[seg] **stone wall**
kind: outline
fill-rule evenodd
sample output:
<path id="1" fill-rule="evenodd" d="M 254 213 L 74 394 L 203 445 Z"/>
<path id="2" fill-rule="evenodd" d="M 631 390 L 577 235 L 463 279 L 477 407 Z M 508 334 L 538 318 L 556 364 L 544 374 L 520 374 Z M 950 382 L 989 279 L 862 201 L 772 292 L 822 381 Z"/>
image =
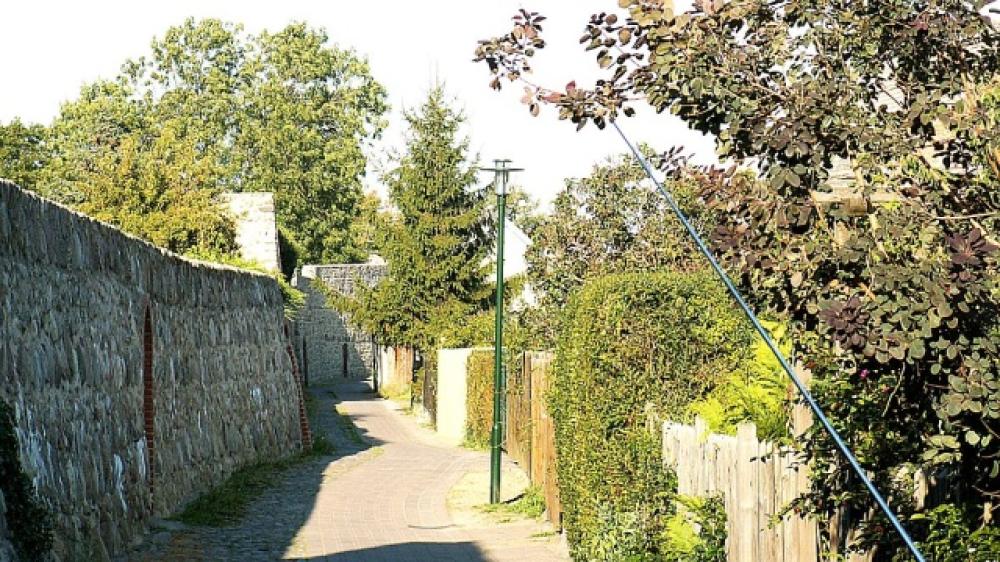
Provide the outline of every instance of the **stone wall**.
<path id="1" fill-rule="evenodd" d="M 0 181 L 0 398 L 14 410 L 21 464 L 54 517 L 55 560 L 105 560 L 121 552 L 141 534 L 151 518 L 168 515 L 221 481 L 237 467 L 257 460 L 284 457 L 298 450 L 301 440 L 298 390 L 292 374 L 283 331 L 282 295 L 276 282 L 267 276 L 219 266 L 190 262 Z"/>
<path id="2" fill-rule="evenodd" d="M 306 377 L 310 384 L 326 384 L 345 379 L 364 380 L 373 374 L 376 350 L 372 336 L 350 323 L 348 319 L 328 306 L 324 292 L 316 288 L 313 283 L 322 283 L 325 287 L 346 295 L 353 295 L 355 283 L 359 280 L 369 286 L 375 286 L 387 273 L 387 266 L 380 264 L 347 264 L 343 265 L 305 265 L 293 283 L 307 294 L 307 303 L 297 317 L 298 333 L 301 339 L 299 352 L 302 356 Z"/>

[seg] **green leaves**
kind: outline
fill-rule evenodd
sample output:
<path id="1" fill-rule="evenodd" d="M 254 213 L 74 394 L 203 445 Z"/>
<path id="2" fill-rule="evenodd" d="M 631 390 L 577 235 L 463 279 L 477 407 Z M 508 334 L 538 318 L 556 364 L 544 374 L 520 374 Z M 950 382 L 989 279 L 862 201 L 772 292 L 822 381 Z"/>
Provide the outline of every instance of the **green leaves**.
<path id="1" fill-rule="evenodd" d="M 1000 144 L 995 131 L 1000 130 L 1000 42 L 996 33 L 961 0 L 889 0 L 871 3 L 727 1 L 721 9 L 718 2 L 701 2 L 691 14 L 673 15 L 657 2 L 621 2 L 621 17 L 592 16 L 582 43 L 597 52 L 604 75 L 592 88 L 575 88 L 572 96 L 553 97 L 561 116 L 581 126 L 616 118 L 624 107 L 641 100 L 657 111 L 671 111 L 695 130 L 716 136 L 720 157 L 760 174 L 742 180 L 729 169 L 710 170 L 699 195 L 717 222 L 711 230 L 713 248 L 721 252 L 756 309 L 788 315 L 800 354 L 813 363 L 817 396 L 881 486 L 900 498 L 909 496 L 890 476 L 912 463 L 947 463 L 959 482 L 951 499 L 989 507 L 1000 492 L 1000 449 L 996 379 L 1000 287 L 995 238 L 1000 230 Z M 809 500 L 812 510 L 825 515 L 845 504 L 861 513 L 873 506 L 823 434 L 816 431 L 806 443 L 817 477 Z M 521 56 L 516 48 L 499 55 L 490 71 L 502 75 Z M 872 526 L 871 540 L 888 552 L 897 546 Z M 601 51 L 620 53 L 612 62 Z"/>
<path id="2" fill-rule="evenodd" d="M 443 332 L 489 306 L 492 288 L 487 281 L 494 226 L 487 210 L 489 192 L 473 190 L 477 181 L 475 168 L 469 160 L 468 141 L 458 136 L 463 117 L 448 104 L 443 89 L 437 88 L 430 92 L 426 102 L 417 110 L 405 113 L 409 128 L 406 152 L 386 178 L 393 204 L 399 212 L 380 221 L 381 233 L 374 246 L 389 265 L 389 275 L 374 289 L 361 288 L 355 300 L 342 306 L 354 319 L 387 344 L 407 345 L 430 352 Z"/>
<path id="3" fill-rule="evenodd" d="M 0 177 L 12 181 L 25 189 L 36 189 L 39 172 L 47 163 L 50 156 L 47 144 L 47 132 L 45 128 L 39 125 L 25 125 L 16 119 L 6 125 L 0 124 Z"/>
<path id="4" fill-rule="evenodd" d="M 533 244 L 527 249 L 528 281 L 537 297 L 543 324 L 539 328 L 548 341 L 554 342 L 561 311 L 571 296 L 588 279 L 614 272 L 664 270 L 688 271 L 703 267 L 696 250 L 670 212 L 664 200 L 645 179 L 645 174 L 632 157 L 621 155 L 609 159 L 593 168 L 587 177 L 568 180 L 564 189 L 556 195 L 551 213 L 539 218 L 530 233 Z M 670 180 L 670 188 L 700 229 L 710 229 L 710 217 L 697 203 L 696 198 L 706 179 L 696 172 Z"/>
<path id="5" fill-rule="evenodd" d="M 349 228 L 357 214 L 366 162 L 361 146 L 381 132 L 386 92 L 370 75 L 366 62 L 352 53 L 329 45 L 326 33 L 297 22 L 276 33 L 246 34 L 240 26 L 212 19 L 188 20 L 154 39 L 150 56 L 127 62 L 116 79 L 85 86 L 79 99 L 65 105 L 50 134 L 52 150 L 58 156 L 39 178 L 39 192 L 107 217 L 123 227 L 162 221 L 197 224 L 169 198 L 152 203 L 135 190 L 147 190 L 157 182 L 202 192 L 201 199 L 208 203 L 217 191 L 274 191 L 278 222 L 290 242 L 299 248 L 302 262 L 322 263 L 366 260 L 368 255 L 353 245 Z M 154 242 L 170 238 L 172 248 L 184 249 L 192 243 L 183 232 L 155 236 Z M 113 199 L 141 201 L 127 209 L 115 210 Z M 155 179 L 157 168 L 176 180 Z M 127 165 L 122 147 L 135 152 Z M 152 208 L 174 218 L 155 218 Z M 149 172 L 141 179 L 138 166 Z M 132 232 L 148 236 L 144 229 Z M 122 174 L 131 175 L 123 184 Z"/>
<path id="6" fill-rule="evenodd" d="M 556 427 L 557 469 L 569 540 L 575 560 L 667 560 L 672 545 L 655 537 L 675 535 L 669 528 L 675 510 L 676 484 L 673 472 L 663 470 L 659 433 L 647 431 L 647 412 L 653 411 L 663 419 L 688 420 L 690 403 L 705 397 L 708 391 L 750 359 L 753 334 L 716 279 L 707 273 L 684 274 L 676 273 L 637 273 L 593 278 L 579 290 L 566 308 L 558 343 L 549 403 Z M 713 547 L 721 547 L 725 540 L 716 535 Z M 703 560 L 688 552 L 683 560 Z M 644 514 L 640 525 L 634 518 L 637 512 Z"/>

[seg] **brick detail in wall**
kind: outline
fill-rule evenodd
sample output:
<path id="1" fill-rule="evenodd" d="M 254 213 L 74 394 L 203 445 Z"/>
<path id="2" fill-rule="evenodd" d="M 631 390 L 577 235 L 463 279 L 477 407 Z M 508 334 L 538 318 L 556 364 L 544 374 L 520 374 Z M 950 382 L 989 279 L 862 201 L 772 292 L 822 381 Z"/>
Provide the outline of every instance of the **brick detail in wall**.
<path id="1" fill-rule="evenodd" d="M 287 343 L 286 350 L 290 360 L 293 377 L 298 391 L 299 413 L 299 418 L 303 450 L 309 450 L 312 446 L 312 439 L 311 430 L 305 405 L 305 390 L 302 375 L 298 368 L 296 358 L 289 334 L 287 322 L 284 328 Z"/>
<path id="2" fill-rule="evenodd" d="M 153 370 L 154 359 L 152 309 L 147 305 L 145 309 L 143 328 L 143 406 L 144 428 L 147 450 L 147 471 L 151 496 L 154 489 L 155 475 L 154 471 L 155 463 L 155 408 Z"/>

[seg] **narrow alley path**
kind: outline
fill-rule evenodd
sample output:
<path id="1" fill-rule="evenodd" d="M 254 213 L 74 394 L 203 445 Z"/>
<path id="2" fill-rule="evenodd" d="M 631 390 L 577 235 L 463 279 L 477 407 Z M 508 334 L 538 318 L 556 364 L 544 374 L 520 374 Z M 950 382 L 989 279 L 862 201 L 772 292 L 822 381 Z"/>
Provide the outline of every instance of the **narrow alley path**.
<path id="1" fill-rule="evenodd" d="M 447 500 L 451 489 L 469 473 L 488 470 L 488 453 L 448 447 L 437 443 L 433 432 L 419 426 L 413 418 L 402 414 L 394 404 L 374 397 L 363 384 L 339 385 L 332 393 L 323 389 L 312 389 L 321 406 L 314 430 L 326 433 L 336 445 L 338 455 L 305 463 L 288 471 L 280 485 L 268 491 L 251 505 L 248 515 L 240 525 L 220 528 L 194 527 L 169 529 L 153 535 L 141 552 L 128 560 L 317 560 L 349 562 L 550 562 L 569 560 L 559 540 L 546 524 L 533 520 L 504 521 L 473 513 L 450 513 Z M 361 440 L 333 414 L 334 401 L 356 424 Z"/>

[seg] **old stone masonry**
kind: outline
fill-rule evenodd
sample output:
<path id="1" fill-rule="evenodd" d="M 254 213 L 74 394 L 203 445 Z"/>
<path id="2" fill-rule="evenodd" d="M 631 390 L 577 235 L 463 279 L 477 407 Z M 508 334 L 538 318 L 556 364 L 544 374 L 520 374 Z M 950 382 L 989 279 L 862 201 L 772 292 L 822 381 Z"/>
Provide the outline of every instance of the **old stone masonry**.
<path id="1" fill-rule="evenodd" d="M 0 180 L 0 562 L 341 560 L 346 561 L 567 561 L 559 536 L 538 519 L 485 514 L 488 455 L 447 444 L 396 405 L 373 394 L 377 352 L 374 341 L 327 306 L 328 289 L 351 295 L 357 283 L 374 284 L 385 275 L 385 265 L 306 266 L 296 282 L 308 292 L 309 303 L 295 325 L 286 321 L 281 287 L 267 275 L 183 259 Z M 187 526 L 170 519 L 222 484 L 239 469 L 290 458 L 269 489 L 250 504 L 245 517 L 224 527 Z M 521 493 L 528 479 L 509 463 L 505 498 Z M 313 436 L 333 445 L 310 455 L 300 454 Z M 261 220 L 268 201 L 253 199 L 254 220 Z M 303 371 L 311 377 L 308 401 Z M 271 233 L 257 237 L 274 247 Z"/>
<path id="2" fill-rule="evenodd" d="M 51 515 L 53 546 L 45 558 L 56 560 L 107 560 L 120 554 L 143 535 L 152 519 L 166 516 L 219 483 L 238 467 L 261 460 L 284 457 L 299 452 L 303 429 L 300 418 L 301 388 L 294 376 L 284 326 L 283 299 L 276 281 L 262 274 L 188 261 L 0 181 L 0 409 L 9 418 L 13 435 L 1 436 L 0 471 L 0 560 L 15 558 L 15 547 L 30 559 L 30 541 L 40 531 L 26 515 L 25 490 L 35 489 L 40 506 Z"/>
<path id="3" fill-rule="evenodd" d="M 369 264 L 305 265 L 293 281 L 294 285 L 305 293 L 307 301 L 304 307 L 297 316 L 297 350 L 306 380 L 311 384 L 331 384 L 345 380 L 364 380 L 373 376 L 376 368 L 377 345 L 372 336 L 353 324 L 343 315 L 329 306 L 327 296 L 330 291 L 347 296 L 355 295 L 355 284 L 376 285 L 387 273 L 387 265 L 370 262 Z"/>

